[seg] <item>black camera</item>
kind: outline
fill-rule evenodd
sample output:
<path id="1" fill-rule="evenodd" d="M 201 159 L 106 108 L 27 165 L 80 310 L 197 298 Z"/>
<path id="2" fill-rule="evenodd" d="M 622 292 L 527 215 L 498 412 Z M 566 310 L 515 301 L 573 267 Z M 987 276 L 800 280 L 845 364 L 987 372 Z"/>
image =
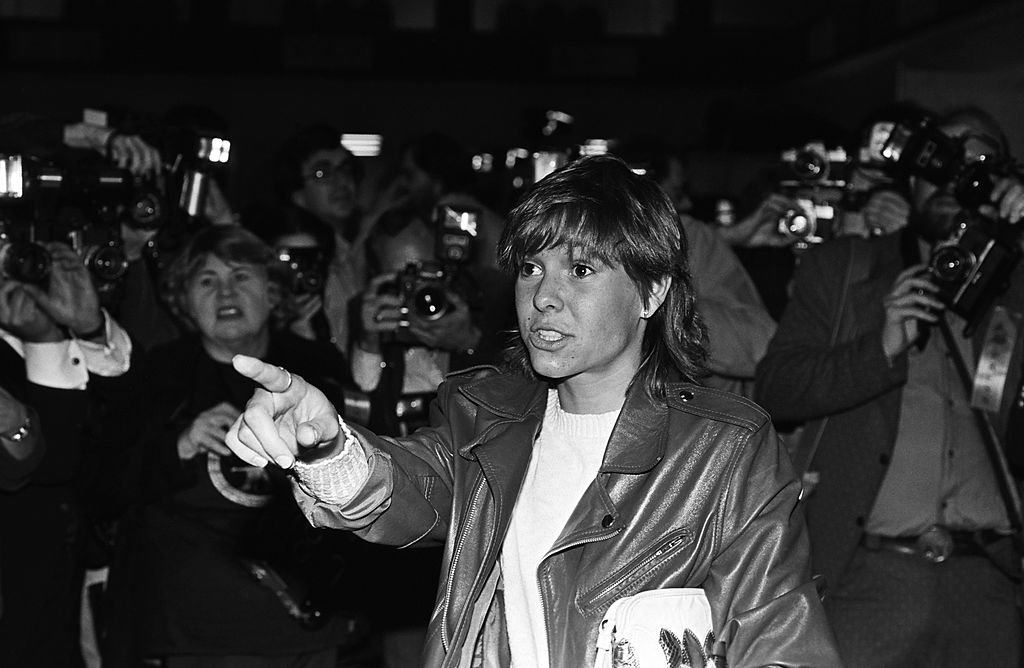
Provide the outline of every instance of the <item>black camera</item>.
<path id="1" fill-rule="evenodd" d="M 395 289 L 400 298 L 403 311 L 425 320 L 437 320 L 447 314 L 450 308 L 449 292 L 451 277 L 438 262 L 423 262 L 421 263 L 410 263 L 396 276 Z"/>
<path id="2" fill-rule="evenodd" d="M 7 231 L 6 225 L 0 225 L 0 279 L 11 280 L 38 285 L 45 285 L 48 279 L 52 262 L 50 255 L 45 247 L 25 236 L 19 235 L 14 235 Z"/>
<path id="3" fill-rule="evenodd" d="M 276 260 L 286 279 L 286 284 L 292 294 L 298 296 L 321 294 L 324 288 L 327 272 L 327 261 L 323 250 L 317 247 L 281 247 L 276 250 Z"/>
<path id="4" fill-rule="evenodd" d="M 452 289 L 453 275 L 447 272 L 442 264 L 434 261 L 427 262 L 410 262 L 396 276 L 394 282 L 385 283 L 379 289 L 382 294 L 393 294 L 399 298 L 401 311 L 403 315 L 398 328 L 387 337 L 392 342 L 407 345 L 417 345 L 420 341 L 408 331 L 410 323 L 406 318 L 407 314 L 429 321 L 438 320 L 447 314 L 452 306 L 449 296 Z"/>
<path id="5" fill-rule="evenodd" d="M 932 281 L 938 288 L 937 296 L 949 309 L 966 319 L 965 335 L 970 335 L 995 298 L 1008 287 L 1011 275 L 1022 253 L 1018 241 L 1019 233 L 1010 226 L 991 219 L 975 215 L 964 214 L 952 236 L 947 240 L 935 245 L 930 255 L 928 269 Z"/>
<path id="6" fill-rule="evenodd" d="M 881 143 L 880 156 L 898 176 L 915 176 L 926 180 L 939 187 L 952 184 L 952 193 L 963 208 L 976 209 L 989 202 L 993 190 L 995 178 L 1009 173 L 1007 162 L 995 157 L 982 155 L 975 161 L 968 161 L 964 144 L 966 138 L 952 138 L 943 133 L 931 116 L 923 115 L 917 119 L 877 124 L 875 132 L 888 135 Z"/>
<path id="7" fill-rule="evenodd" d="M 840 147 L 830 149 L 822 142 L 809 142 L 802 147 L 786 149 L 781 154 L 781 161 L 786 173 L 779 181 L 781 191 L 796 202 L 798 206 L 783 213 L 777 221 L 777 231 L 792 242 L 798 249 L 823 242 L 832 235 L 833 222 L 837 217 L 837 210 L 847 187 L 852 162 L 846 150 Z"/>

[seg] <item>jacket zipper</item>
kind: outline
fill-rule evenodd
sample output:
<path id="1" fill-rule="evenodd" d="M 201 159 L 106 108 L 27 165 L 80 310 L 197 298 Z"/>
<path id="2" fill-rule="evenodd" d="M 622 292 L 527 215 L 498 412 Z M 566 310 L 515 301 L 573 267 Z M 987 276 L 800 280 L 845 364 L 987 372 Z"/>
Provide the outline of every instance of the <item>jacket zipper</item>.
<path id="1" fill-rule="evenodd" d="M 446 654 L 450 651 L 448 613 L 454 584 L 454 576 L 461 553 L 478 508 L 480 495 L 484 488 L 486 482 L 482 475 L 478 480 L 463 529 L 460 533 L 460 537 L 452 557 L 452 561 L 449 569 L 444 604 L 442 611 L 441 624 L 442 628 L 441 639 Z M 474 590 L 479 576 L 479 572 L 475 577 L 470 591 Z"/>
<path id="2" fill-rule="evenodd" d="M 608 592 L 615 590 L 626 580 L 640 568 L 658 559 L 664 555 L 676 549 L 684 540 L 688 534 L 684 529 L 679 534 L 671 539 L 666 543 L 659 547 L 652 553 L 643 559 L 633 568 L 627 573 L 613 582 L 608 584 L 598 592 L 588 597 L 589 601 L 598 601 L 604 598 Z"/>
<path id="3" fill-rule="evenodd" d="M 623 527 L 618 527 L 613 533 L 596 537 L 585 539 L 570 543 L 562 547 L 556 552 L 550 552 L 544 556 L 541 562 L 541 566 L 553 555 L 585 544 L 594 543 L 613 537 L 622 531 Z M 546 652 L 548 656 L 549 666 L 551 661 L 549 638 L 550 639 L 548 616 L 548 605 L 545 599 L 544 590 L 539 577 L 537 577 L 537 584 L 542 604 L 542 619 L 544 628 Z"/>

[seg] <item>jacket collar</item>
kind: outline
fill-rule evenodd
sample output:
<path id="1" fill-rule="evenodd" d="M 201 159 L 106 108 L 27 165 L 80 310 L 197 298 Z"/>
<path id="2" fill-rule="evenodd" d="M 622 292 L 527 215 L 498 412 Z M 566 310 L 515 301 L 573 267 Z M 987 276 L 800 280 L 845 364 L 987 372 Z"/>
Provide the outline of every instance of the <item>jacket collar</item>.
<path id="1" fill-rule="evenodd" d="M 665 401 L 651 401 L 643 387 L 635 385 L 628 390 L 625 402 L 613 430 L 601 468 L 601 472 L 638 473 L 649 471 L 663 458 L 666 450 L 668 407 Z M 484 414 L 478 414 L 476 431 L 477 437 L 459 448 L 461 456 L 474 459 L 473 449 L 502 432 L 492 428 L 501 422 L 521 422 L 529 418 L 542 421 L 546 407 L 547 383 L 512 374 L 503 373 L 474 380 L 458 389 L 468 400 L 486 410 Z"/>

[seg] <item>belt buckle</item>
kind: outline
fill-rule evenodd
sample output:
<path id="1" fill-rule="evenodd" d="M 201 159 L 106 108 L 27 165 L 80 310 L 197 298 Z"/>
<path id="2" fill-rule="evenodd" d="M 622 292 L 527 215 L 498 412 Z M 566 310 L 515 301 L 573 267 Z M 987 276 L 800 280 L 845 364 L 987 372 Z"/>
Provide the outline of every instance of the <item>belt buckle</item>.
<path id="1" fill-rule="evenodd" d="M 944 562 L 952 555 L 954 548 L 954 541 L 948 529 L 939 525 L 933 525 L 917 538 L 916 545 L 917 553 L 928 561 L 938 564 Z"/>

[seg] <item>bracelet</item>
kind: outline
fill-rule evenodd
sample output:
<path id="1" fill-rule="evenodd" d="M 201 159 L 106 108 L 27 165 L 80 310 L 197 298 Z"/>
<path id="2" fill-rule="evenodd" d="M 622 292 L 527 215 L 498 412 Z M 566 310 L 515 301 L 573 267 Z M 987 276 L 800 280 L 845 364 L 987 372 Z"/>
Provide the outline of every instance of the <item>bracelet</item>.
<path id="1" fill-rule="evenodd" d="M 72 330 L 72 332 L 76 338 L 84 340 L 90 340 L 106 334 L 106 319 L 102 318 L 99 326 L 87 332 L 82 333 Z"/>
<path id="2" fill-rule="evenodd" d="M 32 426 L 32 422 L 30 417 L 26 415 L 25 419 L 19 428 L 11 432 L 6 432 L 0 435 L 3 438 L 16 443 L 23 441 L 27 436 Z"/>

